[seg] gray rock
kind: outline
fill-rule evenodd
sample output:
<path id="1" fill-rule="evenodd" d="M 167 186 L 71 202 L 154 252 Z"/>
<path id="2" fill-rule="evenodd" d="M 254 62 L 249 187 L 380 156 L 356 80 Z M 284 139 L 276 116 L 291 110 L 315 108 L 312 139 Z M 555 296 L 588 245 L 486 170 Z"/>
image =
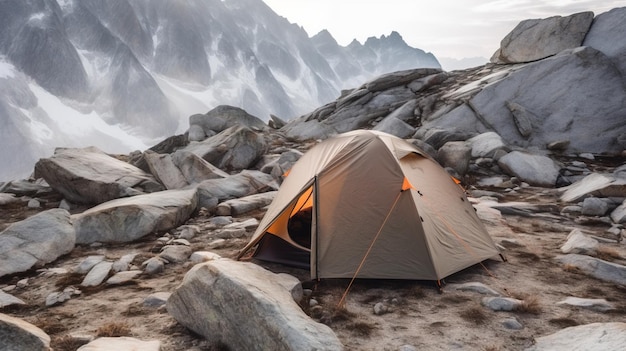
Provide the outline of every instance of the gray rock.
<path id="1" fill-rule="evenodd" d="M 520 22 L 501 42 L 500 48 L 490 60 L 494 63 L 516 63 L 536 61 L 556 54 L 564 50 L 581 46 L 594 18 L 593 12 L 581 12 L 567 17 L 555 16 L 544 19 L 531 19 Z"/>
<path id="2" fill-rule="evenodd" d="M 142 263 L 142 269 L 143 267 L 145 273 L 149 275 L 154 275 L 163 272 L 165 268 L 165 263 L 161 258 L 157 257 L 152 257 Z"/>
<path id="3" fill-rule="evenodd" d="M 481 301 L 482 305 L 494 311 L 512 311 L 517 309 L 522 305 L 522 301 L 517 299 L 504 297 L 484 297 Z"/>
<path id="4" fill-rule="evenodd" d="M 615 309 L 614 305 L 603 299 L 595 299 L 574 297 L 570 296 L 564 300 L 557 302 L 557 305 L 569 305 L 579 307 L 587 308 L 595 311 L 604 312 Z"/>
<path id="5" fill-rule="evenodd" d="M 455 284 L 448 285 L 449 288 L 461 291 L 470 291 L 479 293 L 484 295 L 497 296 L 501 296 L 501 294 L 495 290 L 484 284 L 479 282 L 467 282 L 469 283 Z"/>
<path id="6" fill-rule="evenodd" d="M 181 231 L 179 235 L 179 238 L 188 240 L 193 238 L 200 232 L 200 228 L 198 226 L 194 225 L 184 225 L 182 226 L 181 227 Z"/>
<path id="7" fill-rule="evenodd" d="M 510 111 L 513 117 L 516 126 L 521 136 L 528 138 L 532 133 L 533 129 L 533 125 L 538 119 L 538 117 L 526 108 L 519 104 L 514 102 L 506 101 L 506 106 Z"/>
<path id="8" fill-rule="evenodd" d="M 181 245 L 169 245 L 162 248 L 162 252 L 158 255 L 162 258 L 171 263 L 179 263 L 187 261 L 192 252 L 191 248 L 187 246 Z"/>
<path id="9" fill-rule="evenodd" d="M 133 241 L 153 232 L 166 231 L 177 227 L 185 222 L 196 209 L 198 199 L 196 189 L 188 190 L 170 190 L 122 199 L 113 200 L 94 207 L 72 217 L 76 231 L 76 243 L 111 242 L 128 242 Z"/>
<path id="10" fill-rule="evenodd" d="M 418 69 L 399 71 L 382 75 L 366 83 L 364 86 L 368 91 L 373 92 L 385 90 L 402 85 L 407 84 L 415 80 L 440 73 L 441 73 L 441 70 L 432 68 L 418 68 Z"/>
<path id="11" fill-rule="evenodd" d="M 27 204 L 27 207 L 33 209 L 41 208 L 41 204 L 39 200 L 35 199 L 30 199 Z"/>
<path id="12" fill-rule="evenodd" d="M 279 179 L 302 157 L 303 153 L 298 150 L 292 149 L 280 154 L 273 158 L 270 162 L 264 163 L 258 167 L 261 172 L 272 175 L 275 179 Z"/>
<path id="13" fill-rule="evenodd" d="M 611 212 L 610 216 L 612 221 L 617 224 L 619 224 L 626 223 L 626 200 L 624 200 L 624 202 Z"/>
<path id="14" fill-rule="evenodd" d="M 66 287 L 63 291 L 59 292 L 54 292 L 50 294 L 46 297 L 45 305 L 48 307 L 57 305 L 61 304 L 70 299 L 75 295 L 80 295 L 81 293 L 80 291 L 71 287 Z"/>
<path id="15" fill-rule="evenodd" d="M 144 306 L 156 308 L 162 306 L 166 305 L 167 301 L 171 295 L 171 293 L 169 292 L 155 292 L 157 293 L 153 293 L 148 296 L 143 300 L 143 304 Z"/>
<path id="16" fill-rule="evenodd" d="M 221 203 L 217 206 L 216 214 L 222 216 L 237 216 L 269 205 L 276 195 L 277 191 L 273 191 L 269 192 L 256 194 L 236 199 L 228 200 Z"/>
<path id="17" fill-rule="evenodd" d="M 91 147 L 83 149 L 57 149 L 52 157 L 40 159 L 35 166 L 35 177 L 45 179 L 48 184 L 71 202 L 81 204 L 98 204 L 117 198 L 137 195 L 143 192 L 164 190 L 153 177 L 140 169 L 110 156 L 95 148 Z"/>
<path id="18" fill-rule="evenodd" d="M 250 218 L 240 222 L 235 222 L 228 224 L 227 224 L 222 228 L 227 229 L 240 229 L 249 230 L 254 229 L 259 225 L 259 221 L 255 218 Z"/>
<path id="19" fill-rule="evenodd" d="M 626 197 L 626 179 L 617 178 L 612 175 L 608 174 L 592 173 L 579 181 L 566 187 L 560 188 L 563 193 L 561 196 L 561 201 L 566 202 L 572 202 L 586 196 L 591 195 L 598 197 Z"/>
<path id="20" fill-rule="evenodd" d="M 170 154 L 159 154 L 150 150 L 146 150 L 144 153 L 144 157 L 152 175 L 162 184 L 164 185 L 166 189 L 181 189 L 189 184 L 180 170 L 174 163 Z"/>
<path id="21" fill-rule="evenodd" d="M 378 124 L 372 130 L 381 131 L 390 134 L 394 135 L 401 138 L 407 138 L 415 133 L 415 128 L 403 121 L 390 115 L 384 119 Z"/>
<path id="22" fill-rule="evenodd" d="M 23 320 L 0 313 L 0 350 L 5 350 L 10 351 L 14 350 L 43 351 L 50 351 L 50 338 L 44 331 L 33 325 Z"/>
<path id="23" fill-rule="evenodd" d="M 495 151 L 506 147 L 501 137 L 497 133 L 493 132 L 487 132 L 478 135 L 467 140 L 467 143 L 471 146 L 472 150 L 471 154 L 473 158 L 482 157 L 492 157 Z"/>
<path id="24" fill-rule="evenodd" d="M 247 169 L 254 165 L 267 151 L 268 146 L 263 136 L 244 126 L 233 126 L 212 137 L 208 138 L 202 142 L 192 143 L 182 150 L 191 152 L 201 157 L 210 163 L 223 170 L 232 171 Z"/>
<path id="25" fill-rule="evenodd" d="M 93 256 L 89 256 L 81 261 L 78 266 L 75 267 L 74 270 L 75 273 L 82 274 L 88 273 L 95 265 L 101 262 L 105 259 L 105 255 L 91 255 Z"/>
<path id="26" fill-rule="evenodd" d="M 472 149 L 464 142 L 460 141 L 452 141 L 445 144 L 438 150 L 437 157 L 442 166 L 451 168 L 461 176 L 465 175 L 468 172 Z"/>
<path id="27" fill-rule="evenodd" d="M 4 193 L 0 193 L 0 206 L 9 205 L 7 204 L 15 203 L 19 201 L 15 196 L 15 194 Z"/>
<path id="28" fill-rule="evenodd" d="M 579 269 L 583 272 L 592 276 L 597 279 L 623 285 L 626 285 L 626 266 L 621 265 L 585 255 L 575 254 L 566 254 L 568 255 L 557 256 L 556 258 L 561 264 L 573 266 Z"/>
<path id="29" fill-rule="evenodd" d="M 196 265 L 186 275 L 182 283 L 167 301 L 167 310 L 179 323 L 208 339 L 214 340 L 218 338 L 231 349 L 286 350 L 342 350 L 343 347 L 331 329 L 310 319 L 294 301 L 290 292 L 276 282 L 280 277 L 254 264 L 245 262 L 235 262 L 223 259 Z M 247 330 L 242 336 L 241 330 Z"/>
<path id="30" fill-rule="evenodd" d="M 533 185 L 547 187 L 554 187 L 559 173 L 559 168 L 553 160 L 545 156 L 537 155 L 533 155 L 517 151 L 512 151 L 498 160 L 498 164 L 506 173 L 517 177 L 523 181 Z"/>
<path id="31" fill-rule="evenodd" d="M 592 216 L 604 216 L 609 209 L 609 204 L 602 199 L 593 197 L 589 197 L 584 199 L 581 212 L 583 215 Z"/>
<path id="32" fill-rule="evenodd" d="M 138 277 L 142 272 L 141 270 L 126 270 L 128 271 L 124 271 L 118 272 L 112 276 L 108 279 L 107 278 L 106 284 L 111 285 L 117 285 L 124 284 Z"/>
<path id="33" fill-rule="evenodd" d="M 178 150 L 171 155 L 172 161 L 185 179 L 188 184 L 197 184 L 208 179 L 218 179 L 228 177 L 229 174 L 216 167 L 199 156 L 191 152 L 183 150 Z"/>
<path id="34" fill-rule="evenodd" d="M 161 351 L 161 341 L 155 340 L 145 341 L 130 337 L 100 337 L 89 343 L 78 348 L 77 351 L 113 351 L 122 350 L 145 351 Z"/>
<path id="35" fill-rule="evenodd" d="M 384 303 L 380 302 L 379 302 L 375 304 L 373 308 L 373 313 L 376 315 L 382 315 L 387 313 L 388 312 L 388 308 Z"/>
<path id="36" fill-rule="evenodd" d="M 567 237 L 567 241 L 561 248 L 561 252 L 567 254 L 571 253 L 578 254 L 594 255 L 598 247 L 598 241 L 583 234 L 580 230 L 576 228 L 569 233 Z"/>
<path id="37" fill-rule="evenodd" d="M 0 291 L 0 309 L 7 306 L 16 305 L 25 305 L 24 301 L 20 299 L 1 290 Z"/>
<path id="38" fill-rule="evenodd" d="M 214 210 L 218 203 L 226 200 L 244 197 L 250 195 L 269 190 L 277 190 L 279 186 L 271 175 L 259 171 L 249 170 L 245 170 L 237 174 L 221 179 L 212 179 L 201 182 L 198 186 L 199 206 L 207 208 L 209 210 Z"/>
<path id="39" fill-rule="evenodd" d="M 206 139 L 207 135 L 201 126 L 197 124 L 192 124 L 194 125 L 190 125 L 187 134 L 188 135 L 188 139 L 190 142 L 197 141 L 201 141 L 205 139 Z"/>
<path id="40" fill-rule="evenodd" d="M 265 123 L 257 117 L 251 115 L 241 108 L 225 105 L 219 105 L 205 114 L 196 114 L 189 117 L 189 126 L 200 126 L 206 135 L 210 135 L 214 133 L 219 133 L 233 126 L 245 126 L 252 129 L 256 129 L 260 130 L 266 127 Z"/>
<path id="41" fill-rule="evenodd" d="M 613 60 L 622 73 L 626 72 L 626 62 L 622 59 L 626 53 L 626 44 L 620 40 L 616 40 L 612 39 L 626 36 L 626 25 L 623 19 L 626 14 L 626 7 L 619 7 L 598 15 L 594 19 L 593 23 L 586 35 L 582 45 L 592 47 L 602 52 Z"/>
<path id="42" fill-rule="evenodd" d="M 594 323 L 565 328 L 553 334 L 535 338 L 535 344 L 524 351 L 567 351 L 598 350 L 622 350 L 626 349 L 626 323 L 620 322 L 614 322 L 610 323 Z"/>
<path id="43" fill-rule="evenodd" d="M 501 321 L 502 326 L 507 329 L 514 330 L 520 330 L 524 328 L 523 324 L 519 322 L 519 320 L 518 319 L 513 317 L 514 318 L 508 318 Z"/>
<path id="44" fill-rule="evenodd" d="M 117 272 L 128 271 L 130 265 L 136 256 L 138 254 L 134 253 L 130 253 L 132 254 L 128 254 L 124 255 L 119 259 L 113 263 L 112 268 L 113 272 Z"/>
<path id="45" fill-rule="evenodd" d="M 12 224 L 0 233 L 0 276 L 26 271 L 34 267 L 39 267 L 51 262 L 73 250 L 76 238 L 76 233 L 70 221 L 70 214 L 64 209 L 52 209 L 40 213 L 21 221 Z"/>
<path id="46" fill-rule="evenodd" d="M 89 287 L 90 286 L 97 286 L 101 284 L 108 276 L 113 264 L 112 262 L 102 261 L 94 266 L 85 277 L 81 283 L 81 286 Z"/>

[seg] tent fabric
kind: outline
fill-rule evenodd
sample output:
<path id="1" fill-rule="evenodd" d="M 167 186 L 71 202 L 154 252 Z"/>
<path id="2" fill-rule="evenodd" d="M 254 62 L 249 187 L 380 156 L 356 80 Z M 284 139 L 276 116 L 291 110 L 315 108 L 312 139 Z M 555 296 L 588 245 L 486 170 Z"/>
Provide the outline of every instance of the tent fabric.
<path id="1" fill-rule="evenodd" d="M 359 130 L 338 135 L 314 146 L 293 166 L 248 244 L 240 253 L 239 258 L 252 249 L 253 256 L 259 259 L 310 268 L 312 279 L 327 278 L 353 278 L 358 270 L 357 278 L 439 280 L 500 253 L 465 195 L 464 191 L 442 167 L 413 145 L 404 140 L 382 132 Z M 306 241 L 295 238 L 295 227 L 290 225 L 299 218 L 307 218 Z"/>

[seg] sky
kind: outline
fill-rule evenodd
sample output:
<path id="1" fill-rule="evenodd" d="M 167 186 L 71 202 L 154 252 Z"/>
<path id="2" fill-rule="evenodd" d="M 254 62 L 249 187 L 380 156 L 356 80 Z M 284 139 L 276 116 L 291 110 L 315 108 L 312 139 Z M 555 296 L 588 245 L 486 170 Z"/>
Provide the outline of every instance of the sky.
<path id="1" fill-rule="evenodd" d="M 327 28 L 340 45 L 348 45 L 354 38 L 363 43 L 369 37 L 374 36 L 389 35 L 393 30 L 397 31 L 409 45 L 432 53 L 439 58 L 443 57 L 459 59 L 464 58 L 482 57 L 489 59 L 499 46 L 501 40 L 522 20 L 555 16 L 564 16 L 583 11 L 592 11 L 597 15 L 613 8 L 626 6 L 626 0 L 433 0 L 264 0 L 277 14 L 304 27 L 310 37 Z"/>

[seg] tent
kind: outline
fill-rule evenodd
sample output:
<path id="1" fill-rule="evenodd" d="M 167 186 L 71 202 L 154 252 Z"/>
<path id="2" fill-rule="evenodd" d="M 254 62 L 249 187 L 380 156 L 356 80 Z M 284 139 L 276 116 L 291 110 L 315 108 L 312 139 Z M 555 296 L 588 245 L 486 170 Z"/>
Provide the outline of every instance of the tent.
<path id="1" fill-rule="evenodd" d="M 383 132 L 360 130 L 338 135 L 315 145 L 292 167 L 250 241 L 239 254 L 238 259 L 253 249 L 252 256 L 258 259 L 292 265 L 310 269 L 311 279 L 330 278 L 370 278 L 387 279 L 440 280 L 463 269 L 498 255 L 498 250 L 465 195 L 464 191 L 439 164 L 409 142 Z"/>

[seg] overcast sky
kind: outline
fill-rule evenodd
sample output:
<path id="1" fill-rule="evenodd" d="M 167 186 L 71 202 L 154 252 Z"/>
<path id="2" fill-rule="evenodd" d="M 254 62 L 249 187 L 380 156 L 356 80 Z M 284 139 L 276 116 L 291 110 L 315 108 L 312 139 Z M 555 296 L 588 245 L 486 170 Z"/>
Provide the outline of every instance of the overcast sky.
<path id="1" fill-rule="evenodd" d="M 287 18 L 290 22 L 302 25 L 309 35 L 313 36 L 323 29 L 328 29 L 340 45 L 347 45 L 355 38 L 362 43 L 370 36 L 388 35 L 393 30 L 397 30 L 409 45 L 434 53 L 438 57 L 464 58 L 481 56 L 488 59 L 499 46 L 500 40 L 514 28 L 522 19 L 543 18 L 558 15 L 564 16 L 583 11 L 592 11 L 597 15 L 613 8 L 626 6 L 626 0 L 434 0 L 264 0 L 277 14 Z"/>

